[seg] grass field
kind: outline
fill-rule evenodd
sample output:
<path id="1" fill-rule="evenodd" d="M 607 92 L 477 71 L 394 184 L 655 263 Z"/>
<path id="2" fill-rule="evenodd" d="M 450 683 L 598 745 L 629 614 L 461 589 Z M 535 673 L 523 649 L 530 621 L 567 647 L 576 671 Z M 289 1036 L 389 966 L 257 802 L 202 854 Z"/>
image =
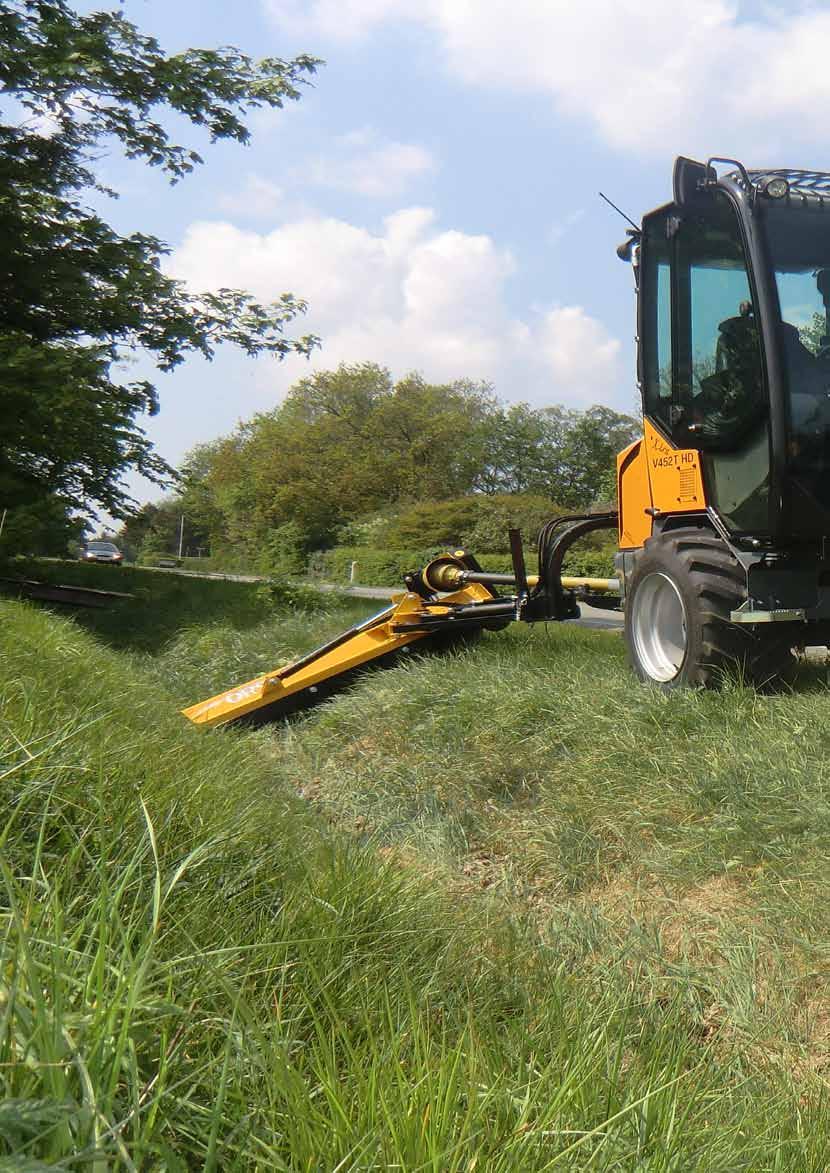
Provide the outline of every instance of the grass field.
<path id="1" fill-rule="evenodd" d="M 177 708 L 263 670 L 354 621 L 362 604 L 267 597 L 260 589 L 188 583 L 179 595 L 153 575 L 140 601 L 71 619 L 12 601 L 0 603 L 3 686 L 0 731 L 4 959 L 0 987 L 0 1168 L 365 1170 L 825 1170 L 830 1142 L 830 905 L 830 694 L 825 669 L 805 669 L 794 692 L 766 697 L 732 684 L 721 693 L 656 694 L 631 682 L 617 634 L 561 626 L 510 629 L 464 651 L 365 676 L 352 691 L 291 723 L 251 732 L 197 730 L 178 717 Z"/>

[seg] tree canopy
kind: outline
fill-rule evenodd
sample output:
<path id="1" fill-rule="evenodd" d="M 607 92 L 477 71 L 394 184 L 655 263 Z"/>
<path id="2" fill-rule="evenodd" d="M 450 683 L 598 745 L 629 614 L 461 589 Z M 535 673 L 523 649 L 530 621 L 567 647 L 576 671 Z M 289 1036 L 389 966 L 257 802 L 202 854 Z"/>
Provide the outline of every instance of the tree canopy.
<path id="1" fill-rule="evenodd" d="M 802 344 L 813 354 L 817 355 L 822 348 L 827 331 L 827 321 L 824 313 L 814 312 L 809 322 L 799 328 L 798 332 Z"/>
<path id="2" fill-rule="evenodd" d="M 386 368 L 363 362 L 301 378 L 278 407 L 244 422 L 232 435 L 195 449 L 183 466 L 180 496 L 162 506 L 147 506 L 129 529 L 130 541 L 151 547 L 171 536 L 183 513 L 194 543 L 229 557 L 230 562 L 302 564 L 304 553 L 337 542 L 421 546 L 452 540 L 496 550 L 518 508 L 533 530 L 556 509 L 586 508 L 606 492 L 617 452 L 639 433 L 640 421 L 598 405 L 583 411 L 501 404 L 488 385 L 465 380 L 435 385 L 414 373 L 395 382 Z"/>
<path id="3" fill-rule="evenodd" d="M 0 124 L 0 504 L 11 507 L 31 504 L 51 494 L 76 504 L 95 503 L 120 516 L 130 504 L 120 478 L 129 467 L 159 481 L 172 471 L 154 452 L 137 421 L 159 409 L 155 388 L 147 380 L 121 381 L 113 365 L 131 351 L 149 351 L 162 371 L 174 368 L 192 351 L 211 358 L 218 343 L 232 342 L 250 355 L 310 351 L 314 337 L 287 338 L 285 330 L 305 305 L 288 292 L 265 306 L 238 289 L 198 295 L 161 271 L 164 242 L 138 231 L 122 237 L 88 204 L 92 192 L 107 193 L 95 178 L 96 153 L 115 140 L 127 156 L 159 168 L 175 183 L 203 161 L 197 152 L 172 140 L 163 122 L 165 112 L 180 115 L 215 140 L 248 141 L 245 113 L 260 106 L 277 107 L 297 98 L 318 63 L 313 57 L 255 60 L 233 48 L 191 49 L 171 56 L 117 12 L 79 15 L 63 0 L 0 0 L 0 82 L 7 100 Z"/>

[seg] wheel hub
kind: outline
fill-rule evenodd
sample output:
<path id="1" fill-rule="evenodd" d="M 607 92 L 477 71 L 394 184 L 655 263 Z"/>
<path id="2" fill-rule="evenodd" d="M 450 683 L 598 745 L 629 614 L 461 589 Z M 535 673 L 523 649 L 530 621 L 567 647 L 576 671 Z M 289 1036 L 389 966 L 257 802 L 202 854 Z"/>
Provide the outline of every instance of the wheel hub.
<path id="1" fill-rule="evenodd" d="M 686 610 L 677 586 L 667 574 L 656 571 L 644 577 L 635 594 L 632 630 L 637 658 L 645 674 L 654 681 L 663 683 L 673 680 L 681 670 L 687 652 L 687 627 Z"/>

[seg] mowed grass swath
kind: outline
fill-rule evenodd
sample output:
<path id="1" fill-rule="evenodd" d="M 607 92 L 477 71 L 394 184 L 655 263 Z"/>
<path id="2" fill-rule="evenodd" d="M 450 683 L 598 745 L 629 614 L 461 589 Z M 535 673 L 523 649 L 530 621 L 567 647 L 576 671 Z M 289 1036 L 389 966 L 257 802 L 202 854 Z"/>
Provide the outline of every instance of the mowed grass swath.
<path id="1" fill-rule="evenodd" d="M 724 693 L 663 696 L 630 684 L 616 636 L 561 627 L 487 635 L 477 647 L 363 677 L 352 690 L 299 721 L 254 732 L 194 730 L 176 710 L 238 669 L 253 676 L 267 655 L 299 653 L 355 616 L 291 611 L 199 626 L 183 606 L 184 629 L 160 643 L 119 638 L 105 613 L 85 616 L 89 629 L 29 605 L 2 603 L 3 934 L 0 1141 L 9 1160 L 77 1167 L 269 1169 L 824 1169 L 830 1131 L 825 1103 L 828 840 L 825 767 L 827 692 L 821 671 L 810 672 L 794 694 L 766 698 L 735 685 Z"/>

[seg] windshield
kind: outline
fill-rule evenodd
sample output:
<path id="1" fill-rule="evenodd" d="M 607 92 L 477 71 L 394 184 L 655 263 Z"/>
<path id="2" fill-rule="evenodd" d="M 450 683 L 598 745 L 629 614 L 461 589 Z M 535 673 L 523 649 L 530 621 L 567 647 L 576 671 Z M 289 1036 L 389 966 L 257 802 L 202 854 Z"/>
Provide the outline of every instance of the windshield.
<path id="1" fill-rule="evenodd" d="M 117 552 L 117 548 L 114 544 L 107 542 L 89 542 L 87 549 L 98 552 Z"/>
<path id="2" fill-rule="evenodd" d="M 765 216 L 781 311 L 781 339 L 788 385 L 789 425 L 788 454 L 792 479 L 824 510 L 830 511 L 830 212 L 808 208 L 767 205 Z"/>

